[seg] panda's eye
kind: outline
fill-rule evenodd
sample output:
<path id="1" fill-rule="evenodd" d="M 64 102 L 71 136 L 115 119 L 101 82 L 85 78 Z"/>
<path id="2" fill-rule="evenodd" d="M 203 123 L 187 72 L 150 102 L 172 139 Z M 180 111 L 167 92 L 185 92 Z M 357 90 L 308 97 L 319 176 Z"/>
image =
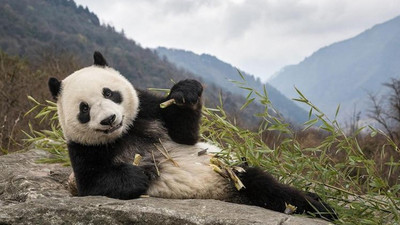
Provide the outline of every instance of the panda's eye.
<path id="1" fill-rule="evenodd" d="M 80 111 L 83 113 L 87 113 L 90 109 L 89 105 L 85 102 L 81 102 L 80 105 Z"/>
<path id="2" fill-rule="evenodd" d="M 103 91 L 103 96 L 107 98 L 108 98 L 112 97 L 113 93 L 110 89 L 106 88 L 104 88 Z"/>
<path id="3" fill-rule="evenodd" d="M 79 106 L 79 108 L 80 112 L 79 112 L 77 117 L 78 117 L 79 122 L 83 124 L 88 123 L 90 120 L 90 112 L 89 114 L 90 108 L 87 102 L 81 102 Z"/>

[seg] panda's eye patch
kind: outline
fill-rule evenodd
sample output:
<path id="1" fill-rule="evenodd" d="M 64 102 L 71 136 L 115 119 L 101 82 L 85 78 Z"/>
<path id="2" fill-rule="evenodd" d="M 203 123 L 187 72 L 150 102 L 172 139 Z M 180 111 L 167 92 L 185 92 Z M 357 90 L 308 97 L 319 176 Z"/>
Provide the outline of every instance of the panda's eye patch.
<path id="1" fill-rule="evenodd" d="M 79 110 L 78 119 L 82 124 L 86 123 L 90 121 L 90 112 L 89 114 L 90 109 L 89 105 L 85 102 L 81 102 L 79 106 Z"/>
<path id="2" fill-rule="evenodd" d="M 119 91 L 113 91 L 110 89 L 105 87 L 104 89 L 103 87 L 103 91 L 102 93 L 104 97 L 104 98 L 109 99 L 116 103 L 120 104 L 122 101 L 122 96 Z"/>

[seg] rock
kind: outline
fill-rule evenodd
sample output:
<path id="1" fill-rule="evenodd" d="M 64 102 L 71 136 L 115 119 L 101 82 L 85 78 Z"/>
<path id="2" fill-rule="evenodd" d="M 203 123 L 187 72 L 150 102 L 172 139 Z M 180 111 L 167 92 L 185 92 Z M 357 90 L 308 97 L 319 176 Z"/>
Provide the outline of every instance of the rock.
<path id="1" fill-rule="evenodd" d="M 6 155 L 0 157 L 0 224 L 125 224 L 259 224 L 281 224 L 285 225 L 306 224 L 329 224 L 327 222 L 302 216 L 293 216 L 275 212 L 258 207 L 234 204 L 215 200 L 206 200 L 190 199 L 184 200 L 172 199 L 142 198 L 125 201 L 98 196 L 86 197 L 72 197 L 68 191 L 67 181 L 72 169 L 58 164 L 39 164 L 35 162 L 39 159 L 45 157 L 49 153 L 39 150 L 32 150 L 24 153 Z"/>

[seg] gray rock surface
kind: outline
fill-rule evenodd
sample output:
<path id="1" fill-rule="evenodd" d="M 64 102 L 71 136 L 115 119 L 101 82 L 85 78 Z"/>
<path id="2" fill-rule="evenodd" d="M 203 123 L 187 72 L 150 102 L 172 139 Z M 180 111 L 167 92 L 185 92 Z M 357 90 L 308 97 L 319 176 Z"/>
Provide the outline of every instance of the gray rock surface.
<path id="1" fill-rule="evenodd" d="M 72 168 L 67 168 L 57 164 L 36 164 L 37 160 L 48 155 L 42 150 L 32 150 L 24 153 L 6 155 L 0 157 L 0 224 L 180 224 L 280 224 L 284 225 L 307 224 L 329 224 L 325 221 L 299 216 L 292 216 L 267 210 L 260 207 L 241 205 L 212 200 L 199 200 L 193 199 L 183 200 L 171 199 L 143 198 L 125 201 L 101 197 L 72 197 L 66 188 L 66 183 Z"/>

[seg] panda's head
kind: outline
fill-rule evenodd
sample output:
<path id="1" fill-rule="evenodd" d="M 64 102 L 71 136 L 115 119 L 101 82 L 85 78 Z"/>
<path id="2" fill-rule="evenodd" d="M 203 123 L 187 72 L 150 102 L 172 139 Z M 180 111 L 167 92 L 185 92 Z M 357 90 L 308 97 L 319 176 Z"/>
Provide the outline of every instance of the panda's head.
<path id="1" fill-rule="evenodd" d="M 54 78 L 49 78 L 49 87 L 53 97 L 57 102 L 59 120 L 65 137 L 68 141 L 72 141 L 86 145 L 96 145 L 105 144 L 113 142 L 123 134 L 133 122 L 138 112 L 139 100 L 136 92 L 131 83 L 117 71 L 109 67 L 105 59 L 99 52 L 95 52 L 94 57 L 94 65 L 89 67 L 84 68 L 73 73 L 61 81 Z"/>

